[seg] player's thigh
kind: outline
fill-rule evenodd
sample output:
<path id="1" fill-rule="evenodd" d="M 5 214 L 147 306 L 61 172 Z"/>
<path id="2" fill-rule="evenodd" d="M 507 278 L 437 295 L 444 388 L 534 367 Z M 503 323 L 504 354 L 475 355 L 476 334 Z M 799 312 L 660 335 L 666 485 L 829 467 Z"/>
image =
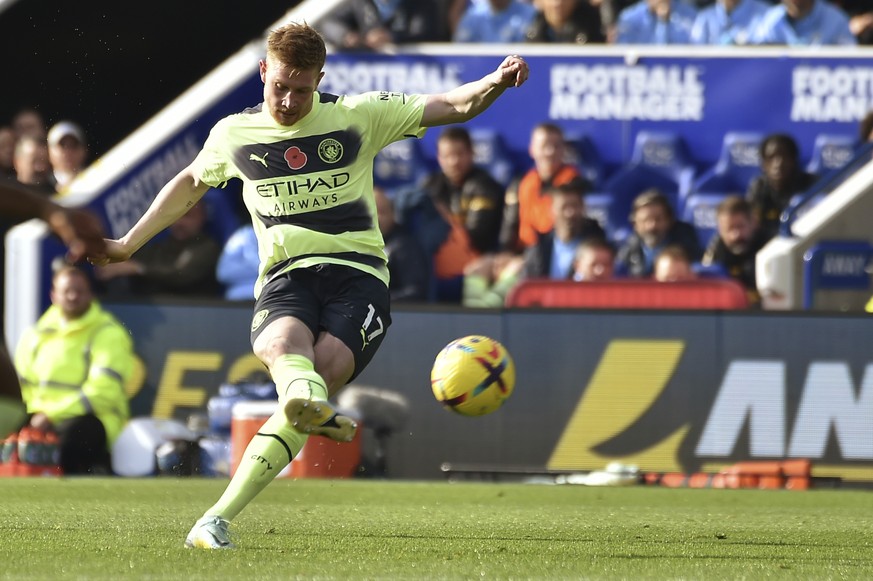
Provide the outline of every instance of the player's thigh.
<path id="1" fill-rule="evenodd" d="M 391 323 L 390 308 L 390 297 L 386 285 L 374 276 L 346 267 L 338 267 L 333 269 L 337 274 L 331 280 L 332 288 L 321 315 L 321 327 L 331 336 L 347 347 L 354 360 L 354 368 L 344 383 L 353 380 L 369 364 L 382 342 Z M 341 356 L 345 352 L 333 342 L 325 338 L 319 340 L 316 349 L 316 363 L 323 358 L 326 362 L 329 356 Z"/>
<path id="2" fill-rule="evenodd" d="M 277 276 L 265 286 L 255 304 L 250 337 L 253 351 L 265 364 L 270 365 L 277 356 L 291 353 L 304 355 L 313 360 L 315 339 L 320 332 L 321 299 L 318 293 L 318 278 L 306 269 L 298 269 Z"/>
<path id="3" fill-rule="evenodd" d="M 315 358 L 314 343 L 314 338 L 308 326 L 301 320 L 293 316 L 281 316 L 268 323 L 253 342 L 252 346 L 254 354 L 266 365 L 270 367 L 277 357 L 288 354 L 295 354 L 304 356 L 311 360 Z"/>
<path id="4" fill-rule="evenodd" d="M 330 396 L 334 396 L 355 374 L 356 364 L 354 355 L 350 348 L 341 340 L 325 330 L 316 341 L 314 359 L 316 372 L 324 379 Z"/>

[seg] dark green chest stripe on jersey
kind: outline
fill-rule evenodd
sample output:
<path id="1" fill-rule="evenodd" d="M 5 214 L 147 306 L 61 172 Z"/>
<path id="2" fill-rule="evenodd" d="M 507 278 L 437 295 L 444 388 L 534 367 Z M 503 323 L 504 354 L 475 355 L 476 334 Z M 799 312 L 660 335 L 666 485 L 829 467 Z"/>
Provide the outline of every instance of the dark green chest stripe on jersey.
<path id="1" fill-rule="evenodd" d="M 365 231 L 375 227 L 373 218 L 368 211 L 366 204 L 361 200 L 351 202 L 337 206 L 329 207 L 330 202 L 336 203 L 329 194 L 325 196 L 300 196 L 285 202 L 276 202 L 278 210 L 276 215 L 256 215 L 267 228 L 280 225 L 292 225 L 327 234 L 333 235 L 351 231 Z M 307 209 L 315 209 L 315 211 L 296 213 Z"/>
<path id="2" fill-rule="evenodd" d="M 277 263 L 270 268 L 264 277 L 267 281 L 272 276 L 290 266 L 295 262 L 314 257 L 323 257 L 328 256 L 334 258 L 366 265 L 379 270 L 385 266 L 385 262 L 381 259 L 375 256 L 352 252 L 340 252 L 338 253 L 312 254 L 300 255 Z"/>
<path id="3" fill-rule="evenodd" d="M 323 134 L 285 140 L 273 143 L 244 145 L 233 153 L 235 164 L 247 179 L 259 181 L 269 179 L 296 177 L 319 172 L 330 171 L 335 173 L 353 164 L 357 158 L 361 147 L 361 137 L 356 130 L 346 129 Z"/>

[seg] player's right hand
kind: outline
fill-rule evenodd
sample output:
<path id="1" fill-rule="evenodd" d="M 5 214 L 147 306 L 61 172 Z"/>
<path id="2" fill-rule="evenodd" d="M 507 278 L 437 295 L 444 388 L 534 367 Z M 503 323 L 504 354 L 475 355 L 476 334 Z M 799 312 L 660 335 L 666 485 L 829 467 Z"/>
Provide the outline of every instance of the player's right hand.
<path id="1" fill-rule="evenodd" d="M 132 254 L 119 240 L 105 239 L 103 251 L 88 255 L 88 262 L 95 266 L 104 266 L 111 263 L 123 262 L 128 260 Z"/>
<path id="2" fill-rule="evenodd" d="M 93 214 L 85 210 L 58 207 L 45 218 L 50 228 L 64 243 L 68 248 L 67 259 L 74 263 L 88 256 L 101 254 L 105 252 L 104 231 L 99 219 Z"/>

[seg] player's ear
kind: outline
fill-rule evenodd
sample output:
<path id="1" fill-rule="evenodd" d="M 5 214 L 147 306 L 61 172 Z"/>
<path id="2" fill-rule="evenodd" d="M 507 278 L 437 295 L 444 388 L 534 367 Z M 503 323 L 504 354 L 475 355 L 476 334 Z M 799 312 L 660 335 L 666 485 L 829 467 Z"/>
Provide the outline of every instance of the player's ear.
<path id="1" fill-rule="evenodd" d="M 266 81 L 267 62 L 264 60 L 259 60 L 259 72 L 261 80 L 265 83 Z"/>
<path id="2" fill-rule="evenodd" d="M 324 71 L 321 71 L 316 82 L 316 89 L 317 89 L 319 85 L 325 74 Z"/>

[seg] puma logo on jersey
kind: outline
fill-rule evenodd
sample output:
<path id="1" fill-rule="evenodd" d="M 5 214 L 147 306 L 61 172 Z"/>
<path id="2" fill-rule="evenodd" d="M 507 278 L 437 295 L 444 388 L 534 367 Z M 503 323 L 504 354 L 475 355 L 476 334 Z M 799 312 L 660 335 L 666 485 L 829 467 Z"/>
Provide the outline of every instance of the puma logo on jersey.
<path id="1" fill-rule="evenodd" d="M 256 161 L 261 163 L 265 168 L 268 167 L 266 160 L 267 155 L 269 155 L 269 153 L 265 153 L 262 157 L 257 156 L 256 154 L 252 153 L 249 157 L 250 162 L 251 161 Z"/>

